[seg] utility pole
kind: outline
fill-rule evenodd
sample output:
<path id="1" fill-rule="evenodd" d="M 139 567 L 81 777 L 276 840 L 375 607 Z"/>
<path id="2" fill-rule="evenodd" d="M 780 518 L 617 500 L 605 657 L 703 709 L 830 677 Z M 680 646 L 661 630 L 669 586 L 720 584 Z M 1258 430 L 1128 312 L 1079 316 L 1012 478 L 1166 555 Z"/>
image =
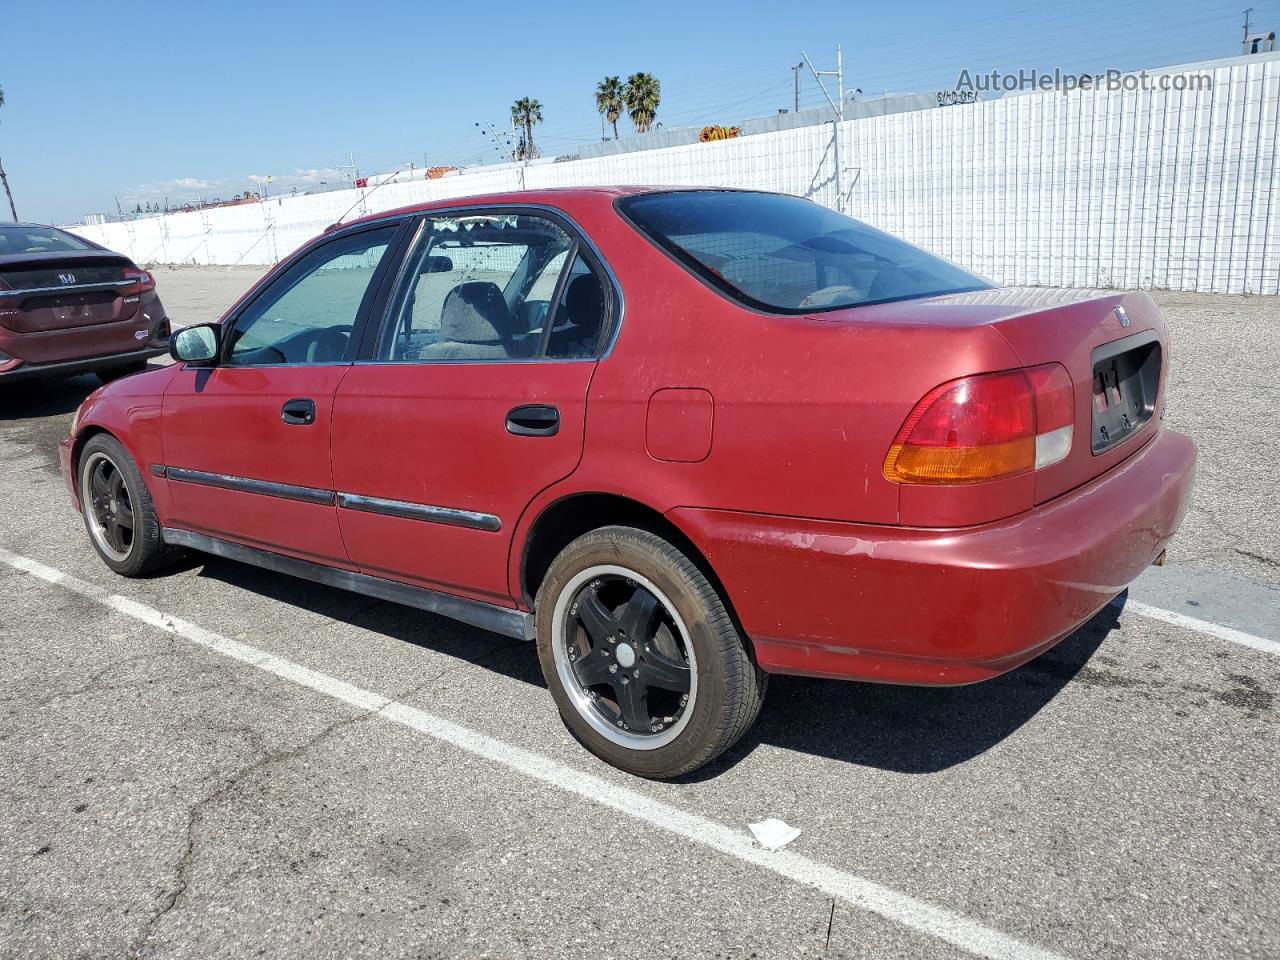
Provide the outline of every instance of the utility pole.
<path id="1" fill-rule="evenodd" d="M 1254 8 L 1246 8 L 1244 11 L 1243 38 L 1243 52 L 1248 54 L 1248 45 L 1250 26 L 1250 14 Z"/>
<path id="2" fill-rule="evenodd" d="M 511 141 L 507 140 L 507 149 L 503 149 L 502 141 L 495 128 L 491 122 L 485 121 L 482 128 L 482 122 L 475 122 L 475 126 L 479 129 L 483 137 L 487 129 L 489 135 L 492 139 L 495 150 L 508 161 L 515 162 L 517 158 L 514 151 L 511 147 Z M 514 119 L 511 126 L 514 132 Z M 483 156 L 480 162 L 483 163 Z"/>
<path id="3" fill-rule="evenodd" d="M 800 109 L 800 72 L 805 66 L 804 60 L 792 67 L 794 78 L 794 111 L 798 113 Z"/>
<path id="4" fill-rule="evenodd" d="M 844 98 L 843 75 L 842 45 L 837 43 L 837 67 L 836 72 L 838 88 L 838 98 L 837 98 L 839 117 L 842 122 L 844 118 Z"/>
<path id="5" fill-rule="evenodd" d="M 803 60 L 809 67 L 833 111 L 833 150 L 835 165 L 835 183 L 837 194 L 837 210 L 843 212 L 844 198 L 843 194 L 840 149 L 840 124 L 843 119 L 843 82 L 842 51 L 838 44 L 837 53 L 837 71 L 816 71 L 806 52 L 802 51 Z M 840 101 L 833 101 L 825 86 L 823 76 L 837 76 Z"/>

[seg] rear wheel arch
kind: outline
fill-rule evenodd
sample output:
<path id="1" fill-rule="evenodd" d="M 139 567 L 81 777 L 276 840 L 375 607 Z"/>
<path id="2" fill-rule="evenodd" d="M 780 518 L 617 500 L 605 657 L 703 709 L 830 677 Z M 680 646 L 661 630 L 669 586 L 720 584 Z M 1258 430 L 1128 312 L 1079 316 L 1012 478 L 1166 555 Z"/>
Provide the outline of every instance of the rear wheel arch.
<path id="1" fill-rule="evenodd" d="M 541 583 L 555 557 L 575 539 L 593 530 L 608 526 L 628 526 L 649 532 L 662 538 L 682 552 L 699 570 L 716 590 L 739 633 L 751 649 L 751 644 L 734 609 L 730 596 L 706 556 L 689 535 L 659 511 L 637 500 L 616 494 L 598 493 L 579 493 L 566 496 L 547 505 L 531 524 L 522 547 L 520 569 L 520 590 L 523 599 L 531 610 Z"/>

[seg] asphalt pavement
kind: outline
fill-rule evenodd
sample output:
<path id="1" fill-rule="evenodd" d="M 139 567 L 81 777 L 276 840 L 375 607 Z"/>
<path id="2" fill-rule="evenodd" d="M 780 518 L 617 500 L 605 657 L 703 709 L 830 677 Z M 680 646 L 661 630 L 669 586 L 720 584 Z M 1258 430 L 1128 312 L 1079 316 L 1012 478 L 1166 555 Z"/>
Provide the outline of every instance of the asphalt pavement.
<path id="1" fill-rule="evenodd" d="M 576 744 L 558 719 L 530 645 L 392 605 L 220 560 L 195 557 L 176 573 L 135 582 L 113 577 L 92 551 L 57 469 L 56 445 L 93 378 L 0 387 L 0 589 L 7 600 L 0 648 L 0 957 L 858 957 L 1270 958 L 1280 956 L 1280 530 L 1274 476 L 1280 453 L 1274 372 L 1280 365 L 1280 308 L 1264 298 L 1158 294 L 1175 336 L 1169 425 L 1193 433 L 1202 448 L 1196 502 L 1164 569 L 1148 572 L 1128 597 L 1030 665 L 977 687 L 931 691 L 776 676 L 758 724 L 719 761 L 679 783 L 642 782 L 599 763 Z M 261 270 L 159 271 L 161 296 L 179 323 L 214 319 Z M 769 816 L 801 828 L 801 836 L 778 853 L 755 847 L 746 826 Z"/>

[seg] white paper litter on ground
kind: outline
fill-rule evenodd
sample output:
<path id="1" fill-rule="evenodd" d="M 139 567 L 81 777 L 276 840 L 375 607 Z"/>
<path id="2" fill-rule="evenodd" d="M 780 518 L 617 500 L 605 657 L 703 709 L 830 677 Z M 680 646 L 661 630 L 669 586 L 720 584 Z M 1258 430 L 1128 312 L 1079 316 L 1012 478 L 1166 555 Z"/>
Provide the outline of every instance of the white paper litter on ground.
<path id="1" fill-rule="evenodd" d="M 793 827 L 781 820 L 774 818 L 769 818 L 757 823 L 752 823 L 748 825 L 756 840 L 763 847 L 770 850 L 778 850 L 798 837 L 801 832 L 800 828 Z"/>

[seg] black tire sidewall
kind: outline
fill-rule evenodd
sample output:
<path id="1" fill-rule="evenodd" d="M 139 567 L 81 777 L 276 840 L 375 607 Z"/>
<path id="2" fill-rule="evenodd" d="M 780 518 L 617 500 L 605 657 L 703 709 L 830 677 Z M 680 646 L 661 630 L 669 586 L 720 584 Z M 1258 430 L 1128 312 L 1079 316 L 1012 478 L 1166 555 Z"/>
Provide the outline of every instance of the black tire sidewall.
<path id="1" fill-rule="evenodd" d="M 77 483 L 80 494 L 82 519 L 94 550 L 107 566 L 115 572 L 125 576 L 138 576 L 153 567 L 164 548 L 160 533 L 160 526 L 147 489 L 135 462 L 121 443 L 109 434 L 97 434 L 86 443 L 76 463 Z M 129 552 L 122 561 L 103 553 L 94 538 L 89 515 L 91 510 L 89 493 L 84 488 L 84 470 L 89 460 L 95 453 L 105 455 L 120 473 L 128 491 L 135 522 L 133 541 Z"/>
<path id="2" fill-rule="evenodd" d="M 598 529 L 574 541 L 556 558 L 539 589 L 536 610 L 538 657 L 549 688 L 567 727 L 591 751 L 613 765 L 640 776 L 665 780 L 703 765 L 728 746 L 737 735 L 726 736 L 724 718 L 729 711 L 730 685 L 736 676 L 755 681 L 754 668 L 714 589 L 686 557 L 659 537 L 634 528 L 612 527 Z M 653 750 L 631 750 L 604 737 L 585 720 L 562 684 L 551 647 L 555 603 L 566 585 L 581 571 L 603 563 L 628 568 L 652 581 L 674 605 L 688 632 L 697 664 L 697 690 L 688 724 L 675 741 Z"/>

